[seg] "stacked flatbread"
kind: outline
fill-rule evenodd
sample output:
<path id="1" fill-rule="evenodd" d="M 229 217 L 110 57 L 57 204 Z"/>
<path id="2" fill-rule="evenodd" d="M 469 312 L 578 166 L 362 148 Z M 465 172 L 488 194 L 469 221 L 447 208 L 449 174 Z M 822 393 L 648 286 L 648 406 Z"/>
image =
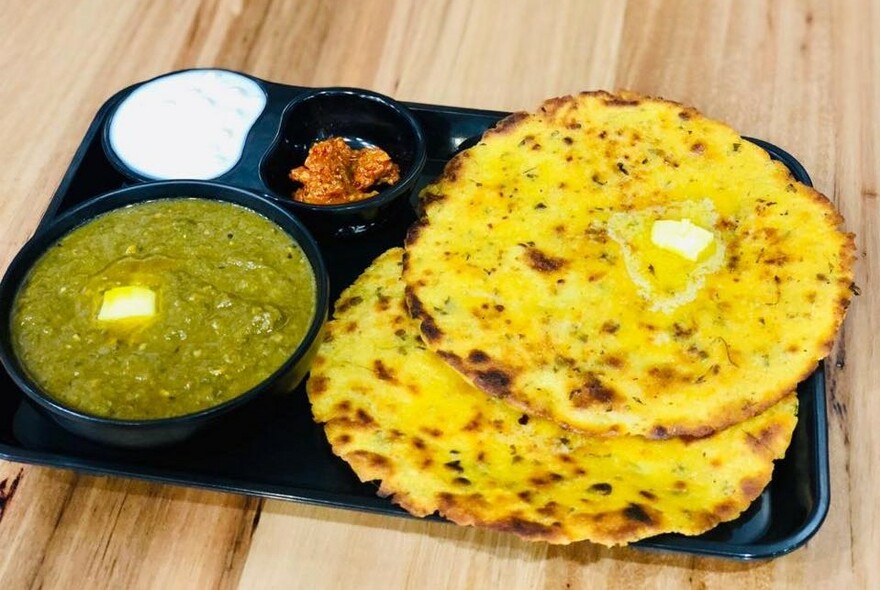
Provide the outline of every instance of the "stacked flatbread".
<path id="1" fill-rule="evenodd" d="M 769 483 L 774 460 L 783 456 L 796 422 L 796 386 L 827 352 L 849 302 L 853 256 L 852 236 L 836 229 L 842 220 L 824 196 L 794 181 L 784 168 L 725 126 L 674 103 L 627 94 L 591 93 L 547 101 L 536 114 L 514 114 L 450 162 L 441 178 L 422 193 L 423 217 L 411 230 L 405 247 L 382 254 L 340 298 L 307 386 L 316 421 L 323 423 L 331 446 L 363 480 L 379 480 L 379 491 L 417 516 L 436 512 L 459 524 L 485 526 L 555 543 L 586 540 L 613 546 L 664 532 L 698 534 L 739 515 Z M 656 246 L 650 238 L 653 221 L 686 219 L 712 232 L 712 244 L 694 261 Z"/>

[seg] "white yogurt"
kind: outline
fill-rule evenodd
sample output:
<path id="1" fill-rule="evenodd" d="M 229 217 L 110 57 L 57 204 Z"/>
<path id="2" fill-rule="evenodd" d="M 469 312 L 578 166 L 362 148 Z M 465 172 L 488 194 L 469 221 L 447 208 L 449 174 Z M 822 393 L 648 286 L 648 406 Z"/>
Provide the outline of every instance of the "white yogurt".
<path id="1" fill-rule="evenodd" d="M 240 159 L 248 133 L 266 105 L 266 94 L 258 84 L 244 76 L 220 70 L 195 70 L 166 76 L 140 86 L 118 106 L 110 122 L 109 135 L 110 147 L 125 165 L 138 174 L 153 179 L 212 179 L 229 171 Z"/>

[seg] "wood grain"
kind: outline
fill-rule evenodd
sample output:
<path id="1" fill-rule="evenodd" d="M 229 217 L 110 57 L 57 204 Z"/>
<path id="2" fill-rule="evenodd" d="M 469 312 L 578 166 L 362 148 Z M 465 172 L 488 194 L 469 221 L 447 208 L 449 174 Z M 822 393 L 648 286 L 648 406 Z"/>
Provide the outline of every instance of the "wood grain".
<path id="1" fill-rule="evenodd" d="M 880 98 L 880 5 L 870 0 L 831 3 L 820 0 L 664 0 L 592 1 L 486 0 L 202 1 L 0 0 L 0 187 L 0 269 L 4 267 L 34 229 L 96 109 L 117 89 L 170 70 L 196 66 L 222 66 L 290 84 L 363 86 L 407 100 L 507 110 L 532 108 L 546 97 L 594 88 L 628 88 L 693 104 L 712 117 L 728 121 L 745 134 L 765 138 L 791 151 L 810 171 L 817 187 L 837 204 L 857 238 L 859 290 L 831 359 L 828 385 L 833 499 L 826 523 L 805 548 L 771 562 L 739 563 L 578 544 L 566 548 L 524 543 L 511 536 L 450 526 L 185 489 L 0 462 L 0 586 L 6 588 L 53 587 L 432 588 L 801 588 L 880 588 L 880 471 L 880 312 L 880 203 L 877 183 Z"/>
<path id="2" fill-rule="evenodd" d="M 4 583 L 11 587 L 53 587 L 64 581 L 77 580 L 88 587 L 172 587 L 181 580 L 188 580 L 196 587 L 230 587 L 238 580 L 256 520 L 258 501 L 252 498 L 162 487 L 141 482 L 74 475 L 70 472 L 28 467 L 14 498 L 15 506 L 4 519 L 3 529 L 25 531 L 4 544 Z"/>

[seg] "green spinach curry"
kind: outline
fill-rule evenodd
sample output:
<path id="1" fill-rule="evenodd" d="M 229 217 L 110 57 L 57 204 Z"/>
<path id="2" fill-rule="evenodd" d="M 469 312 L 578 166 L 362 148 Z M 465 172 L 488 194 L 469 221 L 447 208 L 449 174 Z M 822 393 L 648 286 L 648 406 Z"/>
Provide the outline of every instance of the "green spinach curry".
<path id="1" fill-rule="evenodd" d="M 313 269 L 301 249 L 283 229 L 249 209 L 221 201 L 184 198 L 152 201 L 112 211 L 66 234 L 38 260 L 18 294 L 12 314 L 14 350 L 31 378 L 61 404 L 89 414 L 120 419 L 157 419 L 192 413 L 224 402 L 246 392 L 276 371 L 301 343 L 316 312 L 316 284 Z"/>

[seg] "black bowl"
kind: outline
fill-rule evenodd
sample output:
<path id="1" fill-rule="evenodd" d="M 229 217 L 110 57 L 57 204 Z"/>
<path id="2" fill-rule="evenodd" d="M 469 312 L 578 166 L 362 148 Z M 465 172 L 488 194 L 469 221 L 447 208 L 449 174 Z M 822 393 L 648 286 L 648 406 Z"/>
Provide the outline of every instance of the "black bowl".
<path id="1" fill-rule="evenodd" d="M 203 429 L 220 422 L 227 424 L 236 417 L 231 415 L 269 392 L 288 392 L 295 388 L 305 376 L 319 344 L 319 336 L 326 320 L 329 301 L 329 284 L 328 275 L 316 243 L 300 222 L 286 211 L 264 198 L 242 189 L 205 181 L 168 181 L 128 187 L 94 198 L 64 214 L 27 242 L 10 264 L 0 285 L 0 360 L 14 381 L 34 404 L 65 429 L 80 436 L 109 445 L 136 448 L 163 446 L 183 441 Z M 121 420 L 94 416 L 66 407 L 42 391 L 23 368 L 13 350 L 10 326 L 12 309 L 16 294 L 32 266 L 48 248 L 68 232 L 103 213 L 140 202 L 183 197 L 205 198 L 237 204 L 255 211 L 277 224 L 299 244 L 313 268 L 316 279 L 316 310 L 310 326 L 302 342 L 278 370 L 254 388 L 222 404 L 180 417 L 146 420 Z"/>
<path id="2" fill-rule="evenodd" d="M 279 133 L 260 165 L 260 176 L 275 202 L 294 212 L 320 237 L 326 236 L 341 237 L 357 235 L 380 225 L 409 204 L 408 198 L 424 166 L 426 158 L 426 144 L 420 125 L 406 107 L 386 96 L 366 90 L 347 88 L 327 88 L 305 94 L 289 104 L 282 117 Z M 331 137 L 340 137 L 354 148 L 377 147 L 383 149 L 400 168 L 400 179 L 395 185 L 380 189 L 378 195 L 356 202 L 337 205 L 315 205 L 295 201 L 290 197 L 299 185 L 289 178 L 290 170 L 303 164 L 312 144 Z"/>

